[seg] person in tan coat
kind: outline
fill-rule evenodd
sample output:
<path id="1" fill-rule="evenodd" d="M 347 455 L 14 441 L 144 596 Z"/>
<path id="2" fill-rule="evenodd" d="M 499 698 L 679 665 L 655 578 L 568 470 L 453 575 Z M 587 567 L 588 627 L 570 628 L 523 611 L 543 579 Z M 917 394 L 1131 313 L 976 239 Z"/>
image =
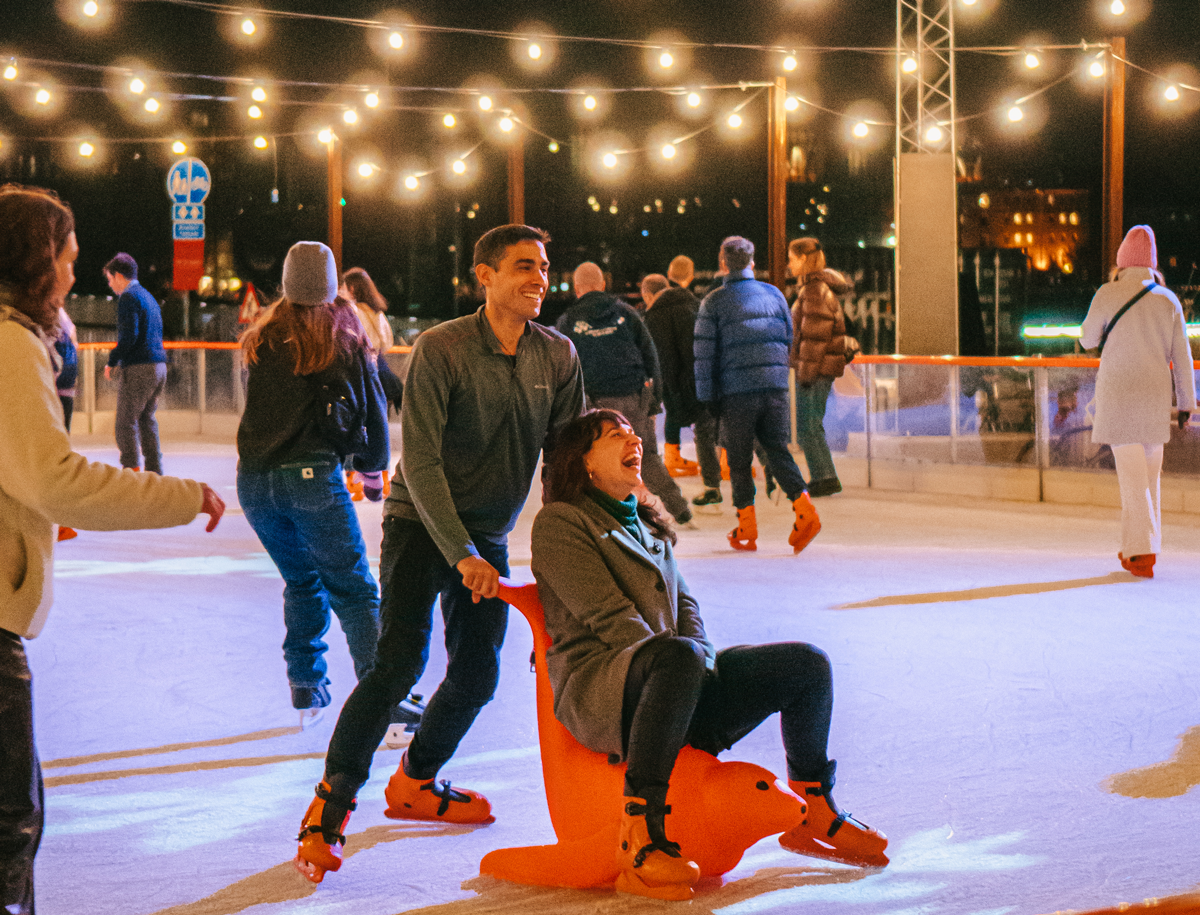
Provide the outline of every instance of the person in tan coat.
<path id="1" fill-rule="evenodd" d="M 71 210 L 50 192 L 13 185 L 0 186 L 0 910 L 9 913 L 34 912 L 33 862 L 43 828 L 41 769 L 33 739 L 32 686 L 23 640 L 36 637 L 44 625 L 51 606 L 55 525 L 94 530 L 157 528 L 187 524 L 201 512 L 211 516 L 207 529 L 213 531 L 225 508 L 221 499 L 204 483 L 92 463 L 71 449 L 56 388 L 57 312 L 74 281 L 74 262 L 79 252 Z"/>
<path id="2" fill-rule="evenodd" d="M 794 329 L 790 357 L 796 378 L 796 401 L 797 435 L 810 472 L 809 494 L 813 497 L 826 496 L 841 492 L 841 486 L 826 438 L 823 422 L 833 381 L 844 374 L 846 364 L 857 350 L 857 343 L 846 335 L 845 322 L 838 297 L 852 289 L 852 284 L 840 274 L 826 267 L 825 254 L 816 238 L 800 238 L 789 243 L 788 266 L 797 283 L 797 295 L 792 307 Z"/>

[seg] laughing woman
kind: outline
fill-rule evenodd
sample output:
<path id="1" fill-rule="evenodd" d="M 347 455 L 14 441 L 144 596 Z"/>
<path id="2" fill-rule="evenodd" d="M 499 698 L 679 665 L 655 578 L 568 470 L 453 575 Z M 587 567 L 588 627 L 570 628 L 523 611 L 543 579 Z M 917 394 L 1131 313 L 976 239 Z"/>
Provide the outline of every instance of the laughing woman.
<path id="1" fill-rule="evenodd" d="M 558 718 L 584 746 L 627 761 L 618 861 L 618 890 L 665 899 L 688 899 L 700 871 L 665 834 L 666 796 L 676 757 L 685 743 L 714 755 L 728 748 L 776 711 L 780 713 L 790 788 L 808 802 L 808 816 L 779 840 L 790 851 L 862 866 L 886 866 L 886 836 L 839 812 L 830 795 L 836 764 L 826 756 L 832 708 L 831 674 L 827 656 L 809 643 L 790 642 L 715 650 L 672 554 L 675 536 L 664 517 L 633 494 L 641 485 L 642 444 L 620 412 L 594 409 L 564 428 L 548 461 L 545 502 L 532 531 L 532 563 L 553 644 L 546 657 Z"/>

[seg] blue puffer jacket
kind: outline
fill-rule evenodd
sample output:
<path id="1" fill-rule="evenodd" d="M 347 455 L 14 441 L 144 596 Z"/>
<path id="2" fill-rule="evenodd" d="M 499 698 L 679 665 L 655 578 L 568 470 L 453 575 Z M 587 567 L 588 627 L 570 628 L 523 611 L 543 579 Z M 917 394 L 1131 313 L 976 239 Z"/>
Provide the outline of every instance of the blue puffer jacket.
<path id="1" fill-rule="evenodd" d="M 774 286 L 754 279 L 752 267 L 725 275 L 722 284 L 707 295 L 701 304 L 696 324 L 694 345 L 696 390 L 699 401 L 714 402 L 727 395 L 788 388 L 789 368 L 789 351 L 793 330 L 791 315 L 785 298 Z"/>

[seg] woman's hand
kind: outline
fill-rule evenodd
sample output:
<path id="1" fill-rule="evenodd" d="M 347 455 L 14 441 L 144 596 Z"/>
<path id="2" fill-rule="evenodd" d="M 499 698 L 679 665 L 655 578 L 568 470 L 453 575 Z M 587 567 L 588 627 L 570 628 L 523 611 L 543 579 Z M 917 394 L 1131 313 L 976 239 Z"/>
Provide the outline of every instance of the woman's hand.
<path id="1" fill-rule="evenodd" d="M 212 532 L 217 526 L 225 510 L 225 502 L 206 484 L 202 484 L 203 502 L 199 513 L 209 515 L 210 519 L 205 528 L 206 532 Z"/>

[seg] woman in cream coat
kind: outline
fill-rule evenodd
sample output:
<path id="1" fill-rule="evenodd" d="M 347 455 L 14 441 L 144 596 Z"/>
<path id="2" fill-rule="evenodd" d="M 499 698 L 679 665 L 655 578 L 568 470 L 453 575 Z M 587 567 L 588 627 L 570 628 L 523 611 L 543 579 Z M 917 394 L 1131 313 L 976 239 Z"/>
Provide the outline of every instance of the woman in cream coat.
<path id="1" fill-rule="evenodd" d="M 563 427 L 547 460 L 545 504 L 535 520 L 531 536 L 532 562 L 552 646 L 546 656 L 556 715 L 581 744 L 627 764 L 617 863 L 618 890 L 663 899 L 687 900 L 700 871 L 666 835 L 666 797 L 676 757 L 684 743 L 717 755 L 776 712 L 781 712 L 781 728 L 791 789 L 807 801 L 808 816 L 779 840 L 786 850 L 864 866 L 886 866 L 886 836 L 839 812 L 831 797 L 835 764 L 825 755 L 833 706 L 829 659 L 816 647 L 798 641 L 715 650 L 673 556 L 674 534 L 663 516 L 632 494 L 641 488 L 642 443 L 620 412 L 594 409 Z"/>
<path id="2" fill-rule="evenodd" d="M 1090 350 L 1098 346 L 1106 332 L 1110 334 L 1105 341 L 1096 383 L 1093 442 L 1110 445 L 1115 459 L 1122 504 L 1122 539 L 1119 557 L 1123 567 L 1136 575 L 1151 578 L 1156 557 L 1161 548 L 1160 479 L 1164 445 L 1170 438 L 1173 383 L 1180 430 L 1196 407 L 1193 363 L 1181 306 L 1158 272 L 1154 232 L 1147 226 L 1133 226 L 1117 251 L 1117 277 L 1097 290 L 1082 328 L 1081 345 Z M 1144 290 L 1149 290 L 1115 321 L 1124 306 Z"/>
<path id="3" fill-rule="evenodd" d="M 186 524 L 202 512 L 209 514 L 211 532 L 225 508 L 220 498 L 204 483 L 94 464 L 71 449 L 56 388 L 55 340 L 57 312 L 74 281 L 73 264 L 79 252 L 71 210 L 50 192 L 7 184 L 0 188 L 0 912 L 30 913 L 34 912 L 33 863 L 43 825 L 41 772 L 33 737 L 31 680 L 22 640 L 39 635 L 52 604 L 52 574 L 56 524 L 91 530 L 155 528 Z"/>

